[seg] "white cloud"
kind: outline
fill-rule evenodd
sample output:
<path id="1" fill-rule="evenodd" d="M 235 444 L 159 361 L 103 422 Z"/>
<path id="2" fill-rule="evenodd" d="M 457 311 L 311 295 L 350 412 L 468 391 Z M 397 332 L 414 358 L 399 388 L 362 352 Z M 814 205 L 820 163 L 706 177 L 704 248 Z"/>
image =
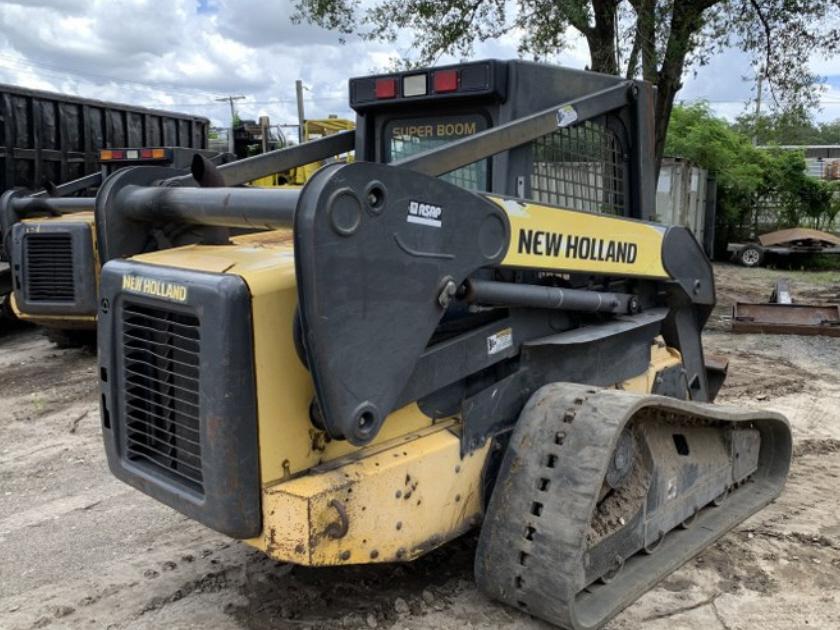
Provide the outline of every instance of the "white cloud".
<path id="1" fill-rule="evenodd" d="M 277 0 L 63 0 L 10 0 L 0 3 L 0 82 L 204 115 L 220 125 L 228 123 L 228 105 L 214 100 L 229 93 L 248 97 L 237 105 L 244 119 L 266 114 L 276 123 L 293 123 L 296 119 L 294 81 L 301 78 L 306 85 L 305 104 L 308 116 L 353 115 L 347 104 L 347 78 L 384 68 L 392 58 L 411 53 L 411 36 L 407 33 L 393 44 L 364 42 L 352 37 L 342 46 L 339 35 L 308 24 L 296 25 L 290 21 L 292 3 Z M 710 99 L 718 112 L 731 117 L 740 113 L 754 86 L 741 78 L 750 71 L 745 55 L 729 51 L 698 72 L 697 77 L 687 77 L 681 99 Z M 476 44 L 475 57 L 515 58 L 522 33 L 513 28 L 497 40 Z M 586 41 L 570 32 L 570 46 L 549 61 L 578 68 L 586 66 L 589 58 Z M 820 119 L 840 117 L 840 76 L 825 98 L 829 99 Z M 814 60 L 814 69 L 824 74 L 838 73 L 836 60 Z M 459 61 L 445 56 L 440 63 Z"/>

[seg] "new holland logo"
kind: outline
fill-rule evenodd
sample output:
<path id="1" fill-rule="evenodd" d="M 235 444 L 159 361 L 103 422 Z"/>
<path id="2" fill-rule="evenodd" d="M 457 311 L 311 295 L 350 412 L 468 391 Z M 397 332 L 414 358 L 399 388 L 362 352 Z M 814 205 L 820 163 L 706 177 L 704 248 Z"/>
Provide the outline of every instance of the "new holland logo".
<path id="1" fill-rule="evenodd" d="M 440 228 L 442 224 L 442 208 L 434 205 L 410 200 L 407 218 L 407 222 L 433 227 Z"/>
<path id="2" fill-rule="evenodd" d="M 122 277 L 122 288 L 127 291 L 183 302 L 187 300 L 188 290 L 186 286 L 160 280 L 127 274 Z"/>

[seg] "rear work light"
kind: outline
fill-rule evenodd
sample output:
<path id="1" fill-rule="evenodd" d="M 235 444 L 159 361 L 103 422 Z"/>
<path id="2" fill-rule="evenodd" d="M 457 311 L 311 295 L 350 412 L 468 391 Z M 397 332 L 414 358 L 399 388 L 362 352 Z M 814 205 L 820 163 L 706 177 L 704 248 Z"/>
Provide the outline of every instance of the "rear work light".
<path id="1" fill-rule="evenodd" d="M 403 77 L 403 96 L 406 97 L 427 95 L 426 74 L 417 74 Z"/>
<path id="2" fill-rule="evenodd" d="M 437 93 L 443 93 L 456 91 L 458 88 L 458 71 L 454 69 L 436 71 L 433 76 L 433 90 Z"/>
<path id="3" fill-rule="evenodd" d="M 397 93 L 397 80 L 394 78 L 383 78 L 381 79 L 377 79 L 375 85 L 375 94 L 377 99 L 395 98 Z"/>

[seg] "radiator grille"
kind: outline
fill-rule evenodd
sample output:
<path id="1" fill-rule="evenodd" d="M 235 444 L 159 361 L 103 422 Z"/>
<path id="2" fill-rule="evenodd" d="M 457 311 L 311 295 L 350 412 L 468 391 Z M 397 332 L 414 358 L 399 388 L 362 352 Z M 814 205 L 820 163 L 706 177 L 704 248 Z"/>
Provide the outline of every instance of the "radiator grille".
<path id="1" fill-rule="evenodd" d="M 621 145 L 615 133 L 601 125 L 587 122 L 580 125 L 564 128 L 533 141 L 533 169 L 531 179 L 531 197 L 536 201 L 587 212 L 621 215 L 625 215 L 624 181 L 625 162 Z"/>
<path id="2" fill-rule="evenodd" d="M 122 310 L 122 335 L 127 453 L 129 460 L 163 474 L 175 482 L 203 495 L 199 407 L 199 383 L 200 333 L 198 318 L 192 315 L 139 304 L 126 303 Z"/>
<path id="3" fill-rule="evenodd" d="M 26 300 L 32 302 L 74 302 L 75 296 L 73 253 L 73 242 L 72 235 L 68 233 L 34 233 L 26 235 L 24 241 Z"/>

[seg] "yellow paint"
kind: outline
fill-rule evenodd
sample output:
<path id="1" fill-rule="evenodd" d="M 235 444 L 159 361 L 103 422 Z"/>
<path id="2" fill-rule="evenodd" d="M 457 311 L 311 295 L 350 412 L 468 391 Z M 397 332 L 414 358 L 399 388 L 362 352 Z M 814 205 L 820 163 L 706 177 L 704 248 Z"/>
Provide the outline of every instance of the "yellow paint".
<path id="1" fill-rule="evenodd" d="M 665 227 L 622 218 L 563 209 L 487 196 L 505 210 L 511 224 L 511 237 L 506 254 L 502 262 L 502 266 L 610 274 L 641 277 L 662 278 L 669 277 L 662 265 L 661 252 Z"/>
<path id="2" fill-rule="evenodd" d="M 678 350 L 666 346 L 662 340 L 656 339 L 651 349 L 651 356 L 648 369 L 644 373 L 616 385 L 617 389 L 638 393 L 651 393 L 654 387 L 656 378 L 658 373 L 670 367 L 681 365 L 682 361 L 681 355 Z"/>
<path id="3" fill-rule="evenodd" d="M 461 459 L 459 438 L 448 430 L 449 422 L 427 430 L 408 435 L 379 447 L 368 447 L 354 456 L 338 460 L 333 467 L 264 489 L 264 532 L 262 537 L 248 542 L 279 560 L 315 566 L 411 560 L 456 537 L 480 522 L 482 511 L 481 476 L 489 445 Z M 339 508 L 346 514 L 347 531 L 340 538 L 342 517 Z"/>
<path id="4" fill-rule="evenodd" d="M 24 218 L 21 222 L 27 226 L 27 231 L 39 231 L 39 225 L 46 223 L 55 223 L 78 222 L 87 223 L 92 226 L 94 223 L 94 213 L 91 211 L 80 211 L 53 217 L 44 217 Z"/>

